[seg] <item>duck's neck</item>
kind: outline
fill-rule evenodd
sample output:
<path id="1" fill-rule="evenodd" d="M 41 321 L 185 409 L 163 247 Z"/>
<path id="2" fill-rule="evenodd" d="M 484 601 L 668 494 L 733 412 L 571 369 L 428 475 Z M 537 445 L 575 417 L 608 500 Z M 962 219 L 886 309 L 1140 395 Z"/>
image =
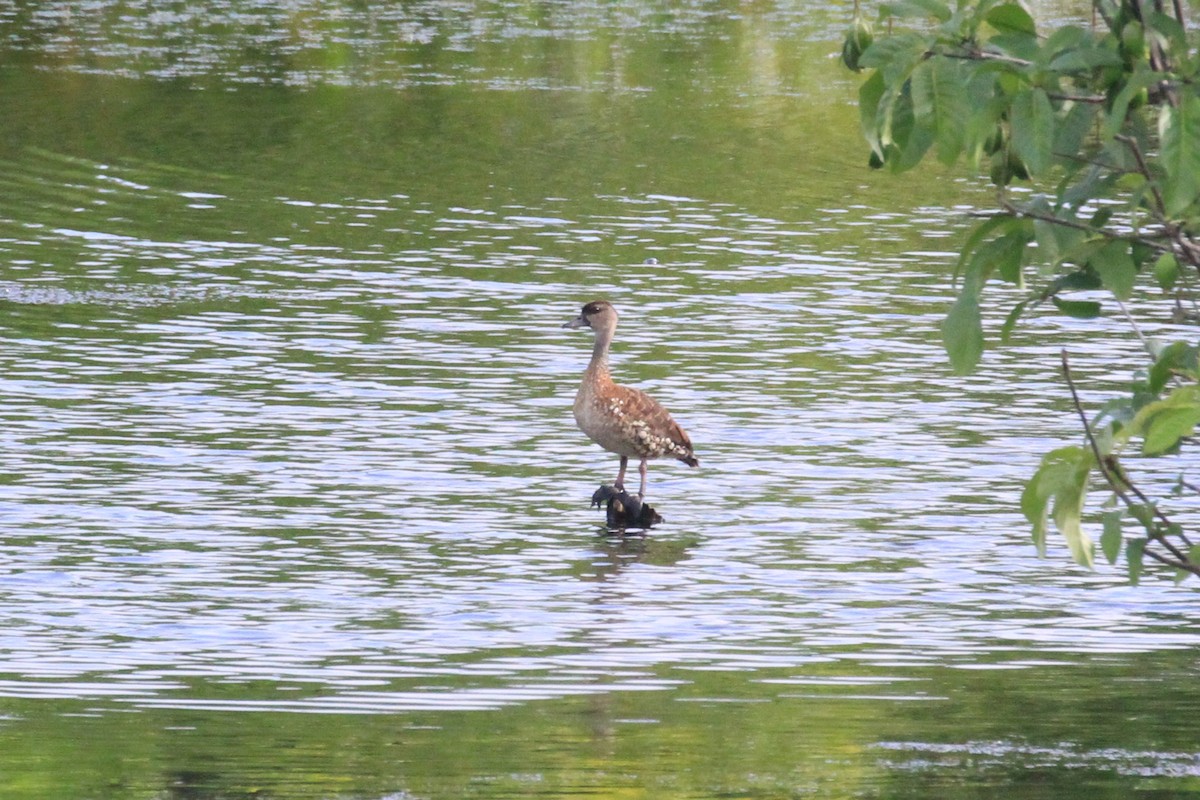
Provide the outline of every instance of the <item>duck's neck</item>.
<path id="1" fill-rule="evenodd" d="M 609 351 L 616 330 L 611 327 L 598 329 L 595 332 L 595 338 L 592 356 L 587 369 L 588 376 L 597 381 L 611 381 L 608 359 Z"/>

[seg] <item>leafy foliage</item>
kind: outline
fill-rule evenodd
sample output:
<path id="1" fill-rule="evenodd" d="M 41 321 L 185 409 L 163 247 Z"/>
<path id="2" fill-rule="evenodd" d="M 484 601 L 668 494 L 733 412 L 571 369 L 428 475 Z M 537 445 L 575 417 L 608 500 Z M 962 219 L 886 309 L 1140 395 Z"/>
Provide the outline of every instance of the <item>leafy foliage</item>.
<path id="1" fill-rule="evenodd" d="M 1075 318 L 1092 318 L 1150 291 L 1176 292 L 1176 315 L 1187 317 L 1181 298 L 1191 298 L 1200 269 L 1200 61 L 1179 0 L 1093 0 L 1092 19 L 1043 31 L 1022 0 L 906 0 L 878 3 L 874 25 L 858 11 L 842 52 L 846 66 L 866 74 L 859 93 L 860 117 L 871 166 L 902 173 L 933 157 L 946 165 L 962 162 L 987 174 L 998 190 L 996 211 L 981 220 L 966 241 L 955 272 L 961 288 L 941 328 L 952 367 L 961 374 L 975 369 L 985 353 L 982 306 L 987 285 L 998 280 L 1025 292 L 1010 310 L 999 334 L 1004 342 L 1024 315 L 1043 306 Z M 1063 534 L 1077 563 L 1092 566 L 1095 548 L 1083 525 L 1089 483 L 1099 476 L 1112 491 L 1102 515 L 1101 551 L 1113 563 L 1124 548 L 1131 581 L 1139 580 L 1145 556 L 1188 574 L 1200 574 L 1200 561 L 1182 528 L 1133 484 L 1119 459 L 1128 450 L 1139 456 L 1177 455 L 1200 426 L 1200 363 L 1197 346 L 1181 342 L 1164 347 L 1149 342 L 1153 364 L 1140 372 L 1128 396 L 1113 399 L 1091 422 L 1084 415 L 1064 353 L 1063 370 L 1085 430 L 1085 444 L 1049 452 L 1026 488 L 1021 503 L 1041 552 L 1049 520 Z M 1126 520 L 1135 522 L 1141 534 L 1126 536 L 1121 530 Z"/>

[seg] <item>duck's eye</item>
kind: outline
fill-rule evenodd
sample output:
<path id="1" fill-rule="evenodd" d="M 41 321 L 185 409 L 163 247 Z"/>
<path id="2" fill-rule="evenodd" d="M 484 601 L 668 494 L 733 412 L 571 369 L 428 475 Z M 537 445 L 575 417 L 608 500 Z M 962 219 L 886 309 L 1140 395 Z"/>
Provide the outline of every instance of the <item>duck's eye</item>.
<path id="1" fill-rule="evenodd" d="M 599 313 L 601 310 L 601 306 L 597 303 L 590 303 L 584 307 L 583 312 L 586 315 L 593 315 Z"/>

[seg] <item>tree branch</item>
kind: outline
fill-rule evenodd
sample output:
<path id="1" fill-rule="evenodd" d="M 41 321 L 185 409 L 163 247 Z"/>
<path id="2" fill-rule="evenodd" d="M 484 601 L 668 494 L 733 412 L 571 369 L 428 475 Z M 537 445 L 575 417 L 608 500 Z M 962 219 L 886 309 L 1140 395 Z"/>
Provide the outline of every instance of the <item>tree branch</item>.
<path id="1" fill-rule="evenodd" d="M 1084 231 L 1091 234 L 1100 234 L 1111 240 L 1142 244 L 1153 249 L 1158 252 L 1167 252 L 1172 250 L 1171 246 L 1155 239 L 1144 236 L 1133 236 L 1121 234 L 1106 228 L 1094 228 L 1086 223 L 1071 219 L 1064 219 L 1051 214 L 1031 210 L 1017 205 L 1006 197 L 1001 197 L 999 203 L 1003 210 L 1013 215 L 1059 225 Z"/>
<path id="2" fill-rule="evenodd" d="M 1115 458 L 1103 456 L 1086 417 L 1072 377 L 1066 349 L 1061 352 L 1062 369 L 1076 411 L 1081 421 L 1087 441 L 1095 459 L 1098 468 L 1115 495 L 1132 511 L 1140 503 L 1143 508 L 1152 509 L 1153 516 L 1169 529 L 1175 527 L 1170 518 L 1146 497 L 1123 473 L 1116 464 Z M 1187 555 L 1165 536 L 1157 525 L 1142 524 L 1151 540 L 1160 544 L 1171 553 L 1172 560 L 1148 550 L 1144 551 L 1161 562 L 1200 576 L 1200 565 L 1189 561 Z M 1181 531 L 1178 536 L 1190 549 L 1191 543 Z M 1139 502 L 1135 503 L 1129 494 L 1136 497 Z"/>
<path id="3" fill-rule="evenodd" d="M 1108 98 L 1104 95 L 1098 94 L 1081 95 L 1064 93 L 1051 92 L 1047 92 L 1047 96 L 1052 100 L 1069 101 L 1073 102 L 1095 104 L 1099 105 L 1108 102 Z"/>
<path id="4" fill-rule="evenodd" d="M 1143 348 L 1153 361 L 1155 357 L 1154 350 L 1152 344 L 1144 334 L 1134 318 L 1122 300 L 1114 297 L 1116 303 L 1129 325 L 1141 343 Z"/>
<path id="5" fill-rule="evenodd" d="M 1033 65 L 1032 61 L 1002 54 L 990 52 L 974 47 L 970 47 L 955 51 L 949 50 L 938 52 L 932 52 L 926 55 L 936 54 L 944 57 L 965 60 L 992 61 L 1022 67 L 1028 67 Z"/>

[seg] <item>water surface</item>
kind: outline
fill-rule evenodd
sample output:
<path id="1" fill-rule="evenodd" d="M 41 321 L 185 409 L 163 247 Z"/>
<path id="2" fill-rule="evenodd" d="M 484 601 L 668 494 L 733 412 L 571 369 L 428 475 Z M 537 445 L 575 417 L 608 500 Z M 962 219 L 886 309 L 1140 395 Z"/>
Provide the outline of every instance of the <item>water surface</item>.
<path id="1" fill-rule="evenodd" d="M 0 561 L 0 741 L 5 797 L 697 797 L 1115 796 L 1196 789 L 1193 590 L 1159 573 L 1130 588 L 1121 568 L 1076 569 L 1059 543 L 1038 560 L 1016 499 L 1043 452 L 1079 437 L 1056 367 L 1060 343 L 1069 342 L 1088 397 L 1098 402 L 1128 379 L 1110 364 L 1140 347 L 1116 319 L 1083 324 L 1038 315 L 968 379 L 947 370 L 937 327 L 954 292 L 947 277 L 970 212 L 990 201 L 961 174 L 889 177 L 868 172 L 855 132 L 854 83 L 832 59 L 847 7 L 794 5 L 360 7 L 211 4 L 195 10 L 49 4 L 1 11 L 0 118 Z M 653 463 L 650 499 L 667 520 L 646 536 L 608 536 L 587 498 L 617 465 L 576 430 L 568 410 L 591 340 L 559 326 L 600 295 L 622 310 L 613 369 L 664 402 L 694 438 L 703 467 Z M 1149 334 L 1179 335 L 1157 297 L 1142 297 Z"/>

